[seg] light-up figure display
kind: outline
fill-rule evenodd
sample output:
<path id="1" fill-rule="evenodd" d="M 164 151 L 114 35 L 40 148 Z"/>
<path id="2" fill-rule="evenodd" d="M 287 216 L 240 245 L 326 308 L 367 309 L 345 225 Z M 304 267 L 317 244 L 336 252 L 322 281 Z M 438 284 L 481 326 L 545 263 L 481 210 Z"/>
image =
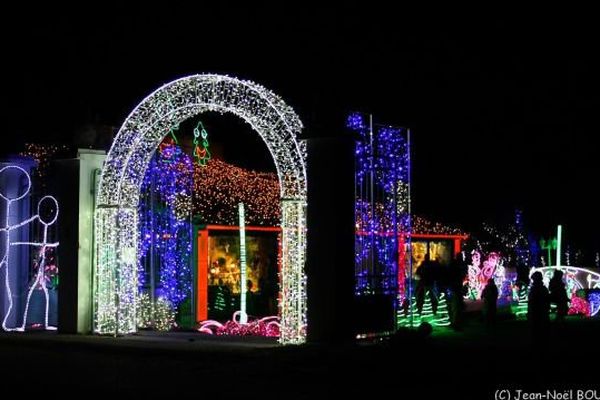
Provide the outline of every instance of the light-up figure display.
<path id="1" fill-rule="evenodd" d="M 585 289 L 600 289 L 600 274 L 596 272 L 583 268 L 567 266 L 550 266 L 552 267 L 532 268 L 530 272 L 530 275 L 537 271 L 542 272 L 544 283 L 547 287 L 550 280 L 554 274 L 554 271 L 558 269 L 563 271 L 567 294 L 572 301 L 576 297 L 575 294 L 578 290 Z M 597 295 L 592 292 L 589 299 L 591 304 L 589 312 L 590 316 L 595 316 L 599 310 L 598 304 L 595 298 Z"/>
<path id="2" fill-rule="evenodd" d="M 43 291 L 45 299 L 44 328 L 47 330 L 56 330 L 56 327 L 49 326 L 48 322 L 49 306 L 49 293 L 46 284 L 46 254 L 48 248 L 56 248 L 59 244 L 58 242 L 52 243 L 48 243 L 48 228 L 57 221 L 59 209 L 57 200 L 51 196 L 44 196 L 38 203 L 36 216 L 43 228 L 42 230 L 43 240 L 41 243 L 35 242 L 15 242 L 10 244 L 11 246 L 22 245 L 27 245 L 40 248 L 40 261 L 38 265 L 38 269 L 33 281 L 30 286 L 27 297 L 26 305 L 23 317 L 23 324 L 16 330 L 25 331 L 30 303 L 33 292 L 38 286 Z M 50 215 L 45 219 L 43 218 L 40 210 L 45 202 L 49 204 Z"/>
<path id="3" fill-rule="evenodd" d="M 468 267 L 468 272 L 467 281 L 469 289 L 466 297 L 475 300 L 481 298 L 481 294 L 487 282 L 492 277 L 499 288 L 502 288 L 506 279 L 505 269 L 503 265 L 503 260 L 500 254 L 496 252 L 490 252 L 482 263 L 482 256 L 480 252 L 474 249 L 471 254 L 471 262 Z"/>
<path id="4" fill-rule="evenodd" d="M 51 196 L 46 196 L 39 200 L 36 214 L 19 222 L 11 223 L 10 219 L 12 206 L 17 202 L 24 199 L 29 193 L 31 189 L 31 179 L 27 171 L 17 165 L 9 165 L 0 169 L 0 178 L 4 174 L 13 174 L 12 182 L 18 186 L 20 181 L 25 181 L 26 185 L 12 194 L 7 188 L 15 187 L 10 185 L 0 191 L 0 207 L 4 208 L 3 212 L 5 216 L 0 232 L 4 245 L 4 252 L 0 264 L 0 271 L 4 272 L 4 293 L 8 306 L 2 321 L 2 329 L 6 331 L 25 331 L 30 302 L 33 292 L 38 286 L 44 292 L 45 302 L 44 329 L 56 329 L 48 325 L 49 294 L 46 284 L 46 249 L 51 248 L 56 248 L 59 243 L 48 243 L 48 227 L 54 224 L 58 217 L 58 204 L 55 198 Z M 40 258 L 37 271 L 29 289 L 21 326 L 9 326 L 8 321 L 14 311 L 14 303 L 12 290 L 13 284 L 11 280 L 11 268 L 19 267 L 11 264 L 11 247 L 20 245 L 38 247 L 40 251 Z M 42 242 L 22 241 L 13 241 L 13 236 L 29 224 L 37 221 L 42 225 Z M 48 202 L 50 213 L 46 217 L 41 217 L 41 210 Z"/>

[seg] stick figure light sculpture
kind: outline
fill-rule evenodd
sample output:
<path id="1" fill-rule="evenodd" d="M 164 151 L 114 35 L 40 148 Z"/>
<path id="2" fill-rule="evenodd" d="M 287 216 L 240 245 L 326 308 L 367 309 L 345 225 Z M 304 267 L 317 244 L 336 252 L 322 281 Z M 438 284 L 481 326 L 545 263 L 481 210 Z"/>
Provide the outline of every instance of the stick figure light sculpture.
<path id="1" fill-rule="evenodd" d="M 49 330 L 57 329 L 48 325 L 49 297 L 45 279 L 46 259 L 46 248 L 56 248 L 59 243 L 48 243 L 48 227 L 52 225 L 57 221 L 59 209 L 57 200 L 51 196 L 46 196 L 39 200 L 37 208 L 37 214 L 15 224 L 10 224 L 11 205 L 27 196 L 31 188 L 31 180 L 29 175 L 22 167 L 10 165 L 0 169 L 0 177 L 6 173 L 16 173 L 26 178 L 26 185 L 22 193 L 10 194 L 10 190 L 0 189 L 0 208 L 5 204 L 5 217 L 0 232 L 3 236 L 5 253 L 0 260 L 0 272 L 4 267 L 4 286 L 8 302 L 8 308 L 2 322 L 2 328 L 6 331 L 24 331 L 26 324 L 30 301 L 34 289 L 39 285 L 44 293 L 46 303 L 44 327 Z M 22 325 L 17 327 L 8 327 L 7 322 L 13 310 L 13 295 L 11 289 L 10 274 L 11 262 L 10 264 L 11 246 L 28 245 L 40 248 L 40 260 L 37 273 L 29 289 Z M 38 219 L 43 227 L 43 242 L 12 242 L 11 233 Z M 50 202 L 51 212 L 47 218 L 41 217 L 41 207 L 46 202 Z"/>
<path id="2" fill-rule="evenodd" d="M 26 325 L 29 307 L 32 294 L 35 288 L 39 285 L 44 293 L 45 301 L 44 328 L 47 330 L 56 330 L 56 327 L 48 326 L 49 302 L 49 294 L 46 285 L 46 249 L 59 246 L 59 242 L 52 243 L 48 243 L 48 227 L 54 224 L 58 217 L 59 208 L 57 200 L 51 196 L 44 196 L 38 203 L 36 216 L 43 227 L 43 240 L 41 243 L 35 242 L 17 242 L 11 243 L 11 246 L 20 245 L 28 245 L 40 248 L 40 261 L 38 266 L 38 270 L 29 290 L 24 313 L 22 326 L 16 330 L 24 331 Z M 45 201 L 54 203 L 51 206 L 51 212 L 48 222 L 42 218 L 40 208 Z"/>

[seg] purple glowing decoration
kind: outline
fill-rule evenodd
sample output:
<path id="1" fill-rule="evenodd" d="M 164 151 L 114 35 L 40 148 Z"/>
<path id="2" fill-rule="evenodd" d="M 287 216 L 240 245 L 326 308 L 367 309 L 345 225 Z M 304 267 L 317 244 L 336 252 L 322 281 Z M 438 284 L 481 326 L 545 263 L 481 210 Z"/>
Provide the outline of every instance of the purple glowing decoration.
<path id="1" fill-rule="evenodd" d="M 571 303 L 568 311 L 568 315 L 582 315 L 588 317 L 591 315 L 590 308 L 590 304 L 585 299 L 575 296 L 571 297 Z"/>
<path id="2" fill-rule="evenodd" d="M 233 319 L 223 324 L 217 321 L 211 320 L 203 321 L 198 328 L 199 332 L 208 334 L 217 335 L 240 336 L 254 336 L 279 337 L 280 327 L 280 322 L 278 316 L 271 316 L 258 319 L 258 318 L 249 317 L 248 323 L 240 323 L 240 311 L 234 312 Z"/>
<path id="3" fill-rule="evenodd" d="M 590 314 L 591 316 L 595 316 L 598 312 L 600 309 L 600 292 L 596 291 L 591 291 L 593 292 L 588 293 L 587 299 L 589 303 L 590 309 Z"/>
<path id="4" fill-rule="evenodd" d="M 165 297 L 175 309 L 190 296 L 192 276 L 190 268 L 190 259 L 192 248 L 192 235 L 191 212 L 193 180 L 193 165 L 191 157 L 183 153 L 179 147 L 171 141 L 167 140 L 159 148 L 149 165 L 144 178 L 141 191 L 142 195 L 139 206 L 140 245 L 138 254 L 139 266 L 138 283 L 140 290 L 149 290 L 157 297 Z"/>
<path id="5" fill-rule="evenodd" d="M 410 160 L 407 129 L 386 126 L 374 126 L 370 117 L 368 121 L 363 115 L 356 113 L 350 115 L 347 120 L 347 127 L 359 133 L 359 139 L 356 143 L 355 182 L 356 186 L 355 213 L 356 238 L 355 247 L 355 274 L 356 280 L 355 293 L 359 295 L 382 294 L 395 294 L 404 290 L 405 266 L 399 266 L 399 237 L 410 233 L 410 176 L 409 172 Z"/>
<path id="6" fill-rule="evenodd" d="M 347 121 L 347 127 L 351 129 L 356 131 L 360 131 L 366 129 L 367 129 L 367 127 L 364 116 L 362 114 L 358 113 L 353 113 L 348 116 Z"/>

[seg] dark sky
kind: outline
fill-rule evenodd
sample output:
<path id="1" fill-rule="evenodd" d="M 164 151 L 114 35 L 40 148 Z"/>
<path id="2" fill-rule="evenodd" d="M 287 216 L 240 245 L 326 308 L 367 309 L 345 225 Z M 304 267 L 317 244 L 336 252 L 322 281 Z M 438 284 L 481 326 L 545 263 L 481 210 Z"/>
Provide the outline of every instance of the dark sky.
<path id="1" fill-rule="evenodd" d="M 73 133 L 80 125 L 91 121 L 118 126 L 137 103 L 157 86 L 187 74 L 207 72 L 226 73 L 263 84 L 284 98 L 302 116 L 308 135 L 318 135 L 342 128 L 344 114 L 351 110 L 373 112 L 377 121 L 409 127 L 413 133 L 414 210 L 436 219 L 470 226 L 486 219 L 502 219 L 518 206 L 524 208 L 526 220 L 541 233 L 561 222 L 570 236 L 591 246 L 600 244 L 600 215 L 597 211 L 600 169 L 597 157 L 598 68 L 595 62 L 598 32 L 593 12 L 541 11 L 526 16 L 516 12 L 510 17 L 470 10 L 460 14 L 411 13 L 393 8 L 338 7 L 288 7 L 282 2 L 274 8 L 247 3 L 242 9 L 227 3 L 178 8 L 142 3 L 127 7 L 104 2 L 99 6 L 33 8 L 6 13 L 1 29 L 5 86 L 1 92 L 7 150 L 22 140 L 72 141 Z"/>

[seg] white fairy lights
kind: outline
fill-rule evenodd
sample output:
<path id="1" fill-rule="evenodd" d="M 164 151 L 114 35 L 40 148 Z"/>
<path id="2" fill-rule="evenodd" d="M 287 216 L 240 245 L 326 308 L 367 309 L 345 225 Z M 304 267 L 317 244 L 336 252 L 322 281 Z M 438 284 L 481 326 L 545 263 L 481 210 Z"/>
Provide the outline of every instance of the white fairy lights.
<path id="1" fill-rule="evenodd" d="M 246 310 L 247 290 L 247 281 L 246 283 L 247 275 L 246 248 L 244 207 L 244 203 L 238 203 L 240 245 L 240 270 L 241 276 L 240 281 L 241 287 L 240 296 L 241 296 L 240 303 L 240 323 L 244 324 L 247 323 L 248 317 Z"/>
<path id="2" fill-rule="evenodd" d="M 281 256 L 282 270 L 280 280 L 280 316 L 281 320 L 280 333 L 280 342 L 299 344 L 305 342 L 306 332 L 306 279 L 303 269 L 305 259 L 306 229 L 305 219 L 306 213 L 304 201 L 282 199 L 282 223 Z"/>
<path id="3" fill-rule="evenodd" d="M 7 193 L 0 192 L 0 198 L 5 201 L 6 207 L 4 224 L 0 231 L 5 233 L 4 254 L 0 262 L 0 269 L 4 267 L 5 276 L 4 285 L 8 302 L 8 308 L 2 322 L 2 329 L 6 331 L 24 331 L 26 327 L 30 303 L 33 292 L 38 286 L 43 291 L 45 299 L 44 329 L 49 330 L 57 329 L 49 325 L 48 321 L 49 309 L 49 295 L 46 283 L 46 248 L 57 248 L 59 243 L 48 243 L 48 227 L 54 224 L 58 219 L 59 209 L 57 200 L 51 196 L 45 196 L 39 200 L 36 214 L 16 224 L 11 225 L 9 219 L 11 215 L 11 204 L 27 196 L 31 188 L 31 179 L 27 171 L 17 165 L 9 165 L 0 169 L 0 175 L 12 169 L 26 178 L 26 184 L 22 194 L 12 197 Z M 9 327 L 7 323 L 13 309 L 13 295 L 11 290 L 10 273 L 10 262 L 11 246 L 31 246 L 40 248 L 40 260 L 35 277 L 29 288 L 21 326 Z M 11 242 L 11 232 L 28 224 L 37 221 L 43 226 L 43 242 Z M 49 220 L 45 220 L 41 215 L 41 205 L 47 201 L 51 202 Z"/>
<path id="4" fill-rule="evenodd" d="M 302 128 L 302 123 L 294 111 L 272 92 L 257 84 L 226 76 L 209 74 L 189 76 L 166 84 L 144 99 L 126 119 L 115 140 L 106 160 L 98 192 L 96 215 L 96 310 L 95 331 L 104 334 L 121 334 L 135 331 L 135 307 L 137 292 L 137 266 L 128 256 L 130 249 L 136 249 L 138 244 L 137 211 L 141 184 L 150 159 L 159 144 L 172 127 L 193 116 L 209 111 L 234 114 L 250 124 L 263 139 L 274 160 L 279 180 L 282 209 L 282 257 L 280 314 L 281 318 L 281 343 L 301 343 L 305 341 L 306 323 L 306 299 L 304 266 L 306 237 L 305 218 L 306 193 L 305 144 L 296 139 Z"/>
<path id="5" fill-rule="evenodd" d="M 56 328 L 49 326 L 48 322 L 49 308 L 49 295 L 46 283 L 46 248 L 58 247 L 59 243 L 48 243 L 48 227 L 52 225 L 57 221 L 59 209 L 57 200 L 51 196 L 46 196 L 39 200 L 37 208 L 38 212 L 36 216 L 39 221 L 43 226 L 43 242 L 17 242 L 11 243 L 11 246 L 20 245 L 27 245 L 40 248 L 40 260 L 35 278 L 29 289 L 27 297 L 25 310 L 23 316 L 22 326 L 17 330 L 24 331 L 26 326 L 29 308 L 32 294 L 38 285 L 44 293 L 45 299 L 44 328 L 47 330 L 56 330 Z M 50 221 L 46 221 L 41 217 L 40 207 L 44 201 L 48 201 L 52 202 L 52 217 Z"/>

